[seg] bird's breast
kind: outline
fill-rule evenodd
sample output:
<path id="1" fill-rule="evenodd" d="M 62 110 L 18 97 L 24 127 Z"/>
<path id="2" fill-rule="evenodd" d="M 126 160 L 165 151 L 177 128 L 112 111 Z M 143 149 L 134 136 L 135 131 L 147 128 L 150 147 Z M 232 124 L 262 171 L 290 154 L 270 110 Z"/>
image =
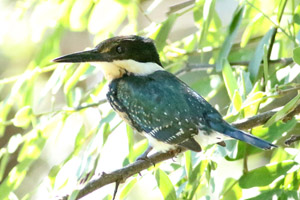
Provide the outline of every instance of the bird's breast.
<path id="1" fill-rule="evenodd" d="M 130 118 L 129 113 L 130 112 L 131 112 L 129 107 L 125 107 L 124 105 L 124 101 L 130 101 L 131 98 L 130 95 L 123 91 L 119 89 L 120 79 L 116 79 L 112 81 L 111 81 L 109 85 L 109 89 L 106 95 L 107 97 L 107 99 L 111 106 L 118 115 L 128 124 L 132 127 L 139 132 L 140 132 L 143 130 Z M 132 104 L 132 102 L 129 102 L 129 104 Z"/>

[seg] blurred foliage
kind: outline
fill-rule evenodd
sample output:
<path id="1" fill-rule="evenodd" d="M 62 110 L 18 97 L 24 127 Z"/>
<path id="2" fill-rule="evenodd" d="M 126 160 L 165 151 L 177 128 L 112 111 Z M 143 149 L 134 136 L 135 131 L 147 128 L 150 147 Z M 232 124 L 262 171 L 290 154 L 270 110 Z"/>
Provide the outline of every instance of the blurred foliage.
<path id="1" fill-rule="evenodd" d="M 176 74 L 207 99 L 218 106 L 229 122 L 249 117 L 278 106 L 285 106 L 264 125 L 248 130 L 259 137 L 278 144 L 279 148 L 269 152 L 265 152 L 241 142 L 228 141 L 226 148 L 215 145 L 208 146 L 202 153 L 187 152 L 174 163 L 167 162 L 157 165 L 146 172 L 155 184 L 138 184 L 147 178 L 136 175 L 122 184 L 118 193 L 120 199 L 138 199 L 134 191 L 161 191 L 159 199 L 268 199 L 300 199 L 300 143 L 296 142 L 289 149 L 282 143 L 294 133 L 299 133 L 299 115 L 286 123 L 280 120 L 299 104 L 300 72 L 300 0 L 272 0 L 262 1 L 256 0 L 224 1 L 212 0 L 180 1 L 174 6 L 174 1 L 102 0 L 54 0 L 50 1 L 34 0 L 1 1 L 1 27 L 5 27 L 0 32 L 0 53 L 2 69 L 0 84 L 1 95 L 0 110 L 0 199 L 43 199 L 73 191 L 82 179 L 90 179 L 95 172 L 116 169 L 133 162 L 147 148 L 147 141 L 134 133 L 130 127 L 126 127 L 106 103 L 94 107 L 84 106 L 95 103 L 104 96 L 106 83 L 98 69 L 88 64 L 54 64 L 50 61 L 63 53 L 69 53 L 84 49 L 74 49 L 76 42 L 80 48 L 91 46 L 113 35 L 136 34 L 150 37 L 155 40 L 163 64 L 168 71 Z M 156 20 L 155 14 L 162 4 L 169 4 L 170 9 L 163 19 Z M 191 23 L 194 29 L 182 35 L 173 30 L 175 25 L 184 27 Z M 113 188 L 101 191 L 97 198 L 112 199 Z M 234 161 L 239 162 L 239 172 L 230 168 Z M 222 176 L 217 175 L 222 165 L 228 165 Z M 193 17 L 190 22 L 181 20 L 188 15 Z M 295 63 L 284 61 L 293 58 Z M 71 195 L 71 199 L 76 198 L 76 192 Z M 87 43 L 82 44 L 81 39 Z"/>

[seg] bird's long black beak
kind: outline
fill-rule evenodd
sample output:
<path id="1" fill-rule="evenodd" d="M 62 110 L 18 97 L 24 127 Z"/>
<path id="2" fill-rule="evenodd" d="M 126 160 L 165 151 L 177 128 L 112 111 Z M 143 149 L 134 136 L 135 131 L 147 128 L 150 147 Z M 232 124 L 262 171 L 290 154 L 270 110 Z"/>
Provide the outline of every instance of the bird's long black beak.
<path id="1" fill-rule="evenodd" d="M 87 62 L 91 62 L 96 61 L 100 62 L 103 61 L 107 61 L 107 60 L 103 54 L 101 53 L 96 49 L 91 49 L 93 50 L 89 50 L 66 55 L 53 59 L 52 62 L 61 62 L 72 63 Z"/>

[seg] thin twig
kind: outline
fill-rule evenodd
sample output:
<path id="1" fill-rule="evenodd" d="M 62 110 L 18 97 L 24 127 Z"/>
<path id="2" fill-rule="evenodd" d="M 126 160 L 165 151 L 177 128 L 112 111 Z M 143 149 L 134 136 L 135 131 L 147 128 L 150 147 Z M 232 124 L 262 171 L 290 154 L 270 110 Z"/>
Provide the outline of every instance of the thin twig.
<path id="1" fill-rule="evenodd" d="M 288 34 L 286 32 L 281 26 L 280 28 L 280 25 L 275 23 L 272 19 L 258 8 L 251 3 L 249 1 L 245 0 L 245 2 L 255 9 L 260 13 L 273 24 L 275 28 L 279 28 L 290 40 L 294 41 L 292 37 Z"/>
<path id="2" fill-rule="evenodd" d="M 217 67 L 216 66 L 215 64 L 195 64 L 187 63 L 185 67 L 184 68 L 180 70 L 175 73 L 176 76 L 179 76 L 186 72 L 194 71 L 205 70 L 213 68 Z M 270 65 L 276 64 L 280 64 L 284 66 L 286 66 L 294 62 L 292 58 L 279 58 L 281 59 L 271 60 L 269 62 Z M 241 66 L 239 65 L 245 66 L 249 65 L 250 61 L 239 61 L 237 62 L 230 62 L 230 65 L 233 66 Z M 260 63 L 263 64 L 263 63 L 264 62 Z"/>
<path id="3" fill-rule="evenodd" d="M 86 184 L 82 189 L 78 189 L 79 193 L 76 199 L 78 199 L 106 185 L 116 182 L 123 182 L 130 177 L 152 166 L 152 162 L 157 163 L 167 160 L 174 157 L 178 152 L 176 151 L 164 152 L 166 153 L 159 152 L 152 155 L 146 160 L 139 160 L 123 168 L 114 171 L 110 173 L 104 173 L 100 176 Z M 240 129 L 246 130 L 263 124 L 274 115 L 277 111 L 282 108 L 278 108 L 276 109 L 259 114 L 250 118 L 244 119 L 240 121 L 233 123 L 234 126 Z M 289 119 L 296 114 L 300 113 L 300 104 L 296 108 L 285 117 L 284 116 L 283 120 Z M 65 200 L 67 200 L 69 196 L 67 195 L 62 198 Z M 180 152 L 184 152 L 183 148 Z"/>
<path id="4" fill-rule="evenodd" d="M 89 104 L 81 105 L 77 106 L 79 107 L 73 108 L 74 111 L 77 111 L 91 107 L 95 107 L 105 103 L 107 102 L 107 99 L 104 99 L 100 100 L 97 102 Z"/>
<path id="5" fill-rule="evenodd" d="M 300 140 L 300 135 L 296 136 L 297 135 L 292 135 L 290 138 L 285 141 L 285 145 L 288 145 L 289 146 L 293 143 Z"/>
<path id="6" fill-rule="evenodd" d="M 267 57 L 269 61 L 270 59 L 273 47 L 275 41 L 276 35 L 278 31 L 278 27 L 280 27 L 280 23 L 282 18 L 283 12 L 282 12 L 280 16 L 279 17 L 278 22 L 278 26 L 274 28 L 276 29 L 274 30 L 272 35 L 271 38 L 268 50 L 268 52 Z M 286 0 L 283 8 L 283 11 L 284 9 L 286 5 L 287 1 Z"/>

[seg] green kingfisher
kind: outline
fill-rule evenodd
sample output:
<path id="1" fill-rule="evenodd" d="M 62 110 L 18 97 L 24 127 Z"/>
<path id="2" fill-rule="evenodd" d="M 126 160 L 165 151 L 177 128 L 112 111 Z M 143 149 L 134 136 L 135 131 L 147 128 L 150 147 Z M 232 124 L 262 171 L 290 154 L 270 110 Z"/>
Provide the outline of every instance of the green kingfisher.
<path id="1" fill-rule="evenodd" d="M 107 94 L 107 99 L 114 110 L 119 114 L 121 118 L 137 131 L 146 136 L 149 141 L 150 146 L 159 151 L 165 152 L 180 147 L 194 151 L 199 152 L 202 146 L 218 143 L 222 144 L 224 140 L 232 138 L 240 140 L 257 147 L 264 149 L 269 149 L 277 146 L 273 144 L 237 129 L 225 121 L 217 110 L 207 102 L 204 98 L 175 76 L 164 69 L 162 65 L 154 43 L 152 39 L 134 35 L 129 36 L 117 36 L 106 40 L 97 45 L 94 49 L 75 53 L 59 57 L 52 61 L 57 62 L 75 63 L 84 62 L 93 62 L 102 69 L 105 77 L 109 83 L 109 88 Z"/>

